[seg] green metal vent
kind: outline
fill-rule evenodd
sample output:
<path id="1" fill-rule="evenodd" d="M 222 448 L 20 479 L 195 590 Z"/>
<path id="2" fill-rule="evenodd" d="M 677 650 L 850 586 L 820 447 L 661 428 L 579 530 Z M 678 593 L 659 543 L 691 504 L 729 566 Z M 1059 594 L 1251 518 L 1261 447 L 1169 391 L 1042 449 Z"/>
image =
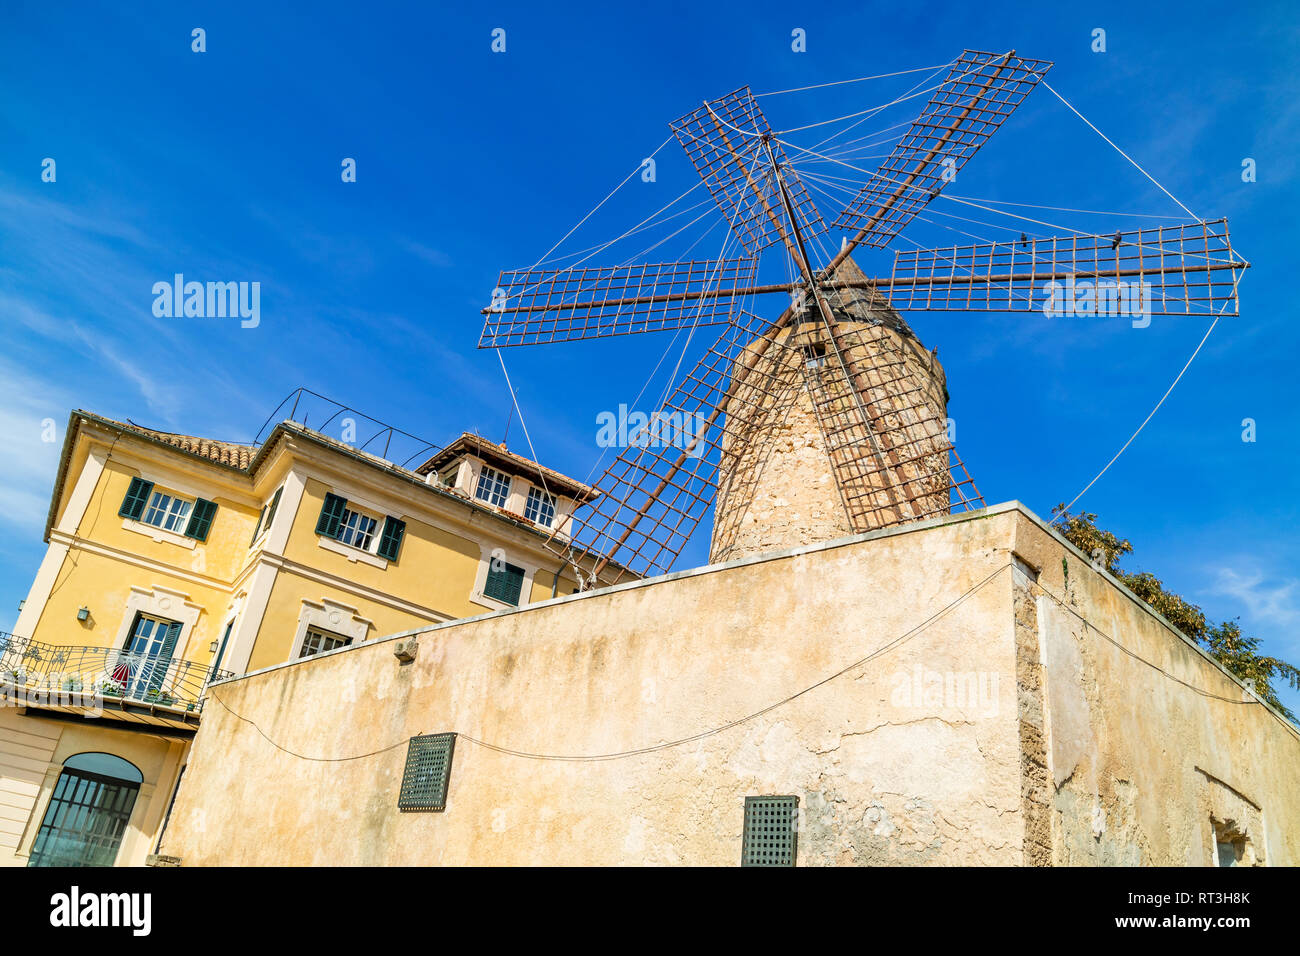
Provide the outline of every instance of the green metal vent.
<path id="1" fill-rule="evenodd" d="M 398 803 L 399 810 L 403 812 L 440 812 L 445 809 L 456 734 L 452 732 L 412 737 L 410 741 Z"/>
<path id="2" fill-rule="evenodd" d="M 798 796 L 751 796 L 746 797 L 742 852 L 742 867 L 794 867 L 796 862 Z"/>

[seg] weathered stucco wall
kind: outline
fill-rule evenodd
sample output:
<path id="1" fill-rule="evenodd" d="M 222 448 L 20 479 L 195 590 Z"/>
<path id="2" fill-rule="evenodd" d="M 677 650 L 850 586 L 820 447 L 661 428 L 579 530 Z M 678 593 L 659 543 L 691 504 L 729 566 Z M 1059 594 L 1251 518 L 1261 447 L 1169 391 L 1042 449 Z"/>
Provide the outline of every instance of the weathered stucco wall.
<path id="1" fill-rule="evenodd" d="M 740 860 L 744 796 L 798 793 L 804 814 L 799 863 L 1017 863 L 1020 858 L 1020 772 L 1017 739 L 1008 547 L 1016 517 L 1005 515 L 678 577 L 440 627 L 422 634 L 416 662 L 399 666 L 390 642 L 366 645 L 216 686 L 162 849 L 187 864 L 614 864 L 671 863 L 734 865 Z M 698 734 L 768 707 L 887 646 L 983 580 L 985 586 L 898 648 L 740 726 L 667 750 L 606 761 L 545 761 L 504 754 L 458 739 L 446 813 L 401 814 L 395 809 L 408 737 L 451 730 L 515 750 L 546 754 L 595 755 L 638 749 Z M 927 675 L 1002 674 L 981 698 L 926 701 Z M 308 757 L 352 756 L 399 745 L 375 756 L 346 762 L 313 762 L 281 752 L 222 705 L 256 723 L 278 745 Z"/>
<path id="2" fill-rule="evenodd" d="M 1216 865 L 1215 824 L 1243 845 L 1247 863 L 1300 864 L 1300 732 L 1254 700 L 1241 686 L 1124 590 L 1115 586 L 1076 552 L 1063 552 L 1042 578 L 1048 587 L 1036 601 L 1045 662 L 1054 862 L 1059 865 Z"/>
<path id="3" fill-rule="evenodd" d="M 903 864 L 1198 863 L 1212 860 L 1211 813 L 1237 816 L 1269 864 L 1299 862 L 1300 738 L 1260 705 L 1213 701 L 1080 629 L 1080 616 L 1189 685 L 1239 702 L 1245 690 L 1014 503 L 983 512 L 732 565 L 686 573 L 426 630 L 414 663 L 399 665 L 392 641 L 372 642 L 215 686 L 161 849 L 188 864 L 738 864 L 745 795 L 794 795 L 800 798 L 799 864 Z M 401 814 L 395 809 L 408 737 L 443 731 L 459 732 L 446 812 Z M 762 710 L 751 720 L 673 747 L 607 760 L 546 760 L 488 749 L 470 738 L 529 754 L 598 756 L 688 739 Z"/>

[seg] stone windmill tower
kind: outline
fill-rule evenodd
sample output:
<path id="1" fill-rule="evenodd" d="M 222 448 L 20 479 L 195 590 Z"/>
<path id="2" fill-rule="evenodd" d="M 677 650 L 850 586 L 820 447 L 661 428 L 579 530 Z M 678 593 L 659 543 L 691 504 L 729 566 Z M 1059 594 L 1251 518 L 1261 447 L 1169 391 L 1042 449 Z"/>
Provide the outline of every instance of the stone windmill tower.
<path id="1" fill-rule="evenodd" d="M 709 561 L 728 561 L 950 512 L 950 477 L 946 378 L 934 352 L 925 349 L 901 315 L 883 297 L 866 288 L 866 278 L 852 258 L 846 258 L 832 278 L 861 284 L 834 296 L 834 314 L 844 355 L 837 355 L 837 343 L 820 322 L 810 320 L 779 335 L 777 348 L 767 350 L 750 372 L 739 368 L 732 376 L 733 437 L 724 434 Z M 864 371 L 878 396 L 879 431 L 861 427 L 856 390 L 848 385 L 840 367 L 845 358 Z"/>
<path id="2" fill-rule="evenodd" d="M 984 506 L 950 439 L 944 369 L 901 317 L 903 311 L 1036 311 L 1053 308 L 1081 277 L 1098 300 L 1105 289 L 1140 280 L 1153 315 L 1236 314 L 1236 280 L 1247 264 L 1231 251 L 1224 219 L 1107 234 L 1079 234 L 896 252 L 889 276 L 867 277 L 851 257 L 853 250 L 884 247 L 931 202 L 1040 81 L 1052 64 L 1005 54 L 965 51 L 949 67 L 919 116 L 829 227 L 846 231 L 833 256 L 821 240 L 829 230 L 784 150 L 826 158 L 773 132 L 748 87 L 708 102 L 670 125 L 745 255 L 711 260 L 503 271 L 486 316 L 479 347 L 498 348 L 707 326 L 720 329 L 697 364 L 680 378 L 651 423 L 595 482 L 601 494 L 575 513 L 572 526 L 557 530 L 548 547 L 566 560 L 593 557 L 597 571 L 645 576 L 668 571 L 706 515 L 713 513 L 710 559 L 718 562 Z M 788 282 L 758 283 L 758 255 L 775 246 L 794 275 Z M 656 426 L 685 419 L 699 424 L 682 444 L 657 441 Z M 791 302 L 775 319 L 755 314 L 754 299 L 771 293 Z"/>

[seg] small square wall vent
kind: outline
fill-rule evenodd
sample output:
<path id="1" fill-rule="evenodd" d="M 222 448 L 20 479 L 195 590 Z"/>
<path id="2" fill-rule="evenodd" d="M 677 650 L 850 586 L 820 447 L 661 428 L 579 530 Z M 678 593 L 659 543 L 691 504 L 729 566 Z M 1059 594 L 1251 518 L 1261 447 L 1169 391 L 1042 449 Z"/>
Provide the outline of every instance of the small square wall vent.
<path id="1" fill-rule="evenodd" d="M 445 809 L 456 734 L 451 732 L 412 737 L 410 741 L 398 802 L 399 810 L 403 812 L 440 812 Z"/>
<path id="2" fill-rule="evenodd" d="M 742 851 L 742 866 L 777 867 L 794 867 L 796 862 L 798 796 L 751 796 L 745 798 L 745 810 Z"/>

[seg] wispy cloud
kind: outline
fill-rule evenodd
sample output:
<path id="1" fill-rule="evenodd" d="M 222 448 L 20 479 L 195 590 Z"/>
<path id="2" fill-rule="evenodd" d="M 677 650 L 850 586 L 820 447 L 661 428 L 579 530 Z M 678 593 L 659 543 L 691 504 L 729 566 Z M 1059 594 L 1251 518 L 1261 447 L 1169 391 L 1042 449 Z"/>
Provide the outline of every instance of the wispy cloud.
<path id="1" fill-rule="evenodd" d="M 61 388 L 28 373 L 14 363 L 0 363 L 0 433 L 6 445 L 6 477 L 0 488 L 0 528 L 5 526 L 26 536 L 42 528 L 49 502 L 49 493 L 56 471 L 70 397 Z"/>
<path id="2" fill-rule="evenodd" d="M 1296 629 L 1300 623 L 1300 579 L 1270 577 L 1257 570 L 1241 572 L 1228 567 L 1219 568 L 1213 587 L 1214 592 L 1235 598 L 1242 604 L 1250 618 L 1258 622 L 1283 629 Z"/>
<path id="3" fill-rule="evenodd" d="M 150 373 L 150 368 L 123 356 L 109 339 L 94 336 L 74 323 L 72 328 L 79 338 L 124 379 L 134 385 L 144 398 L 152 413 L 163 417 L 168 423 L 176 423 L 176 413 L 181 406 L 182 394 L 181 389 L 168 383 L 168 378 Z"/>
<path id="4" fill-rule="evenodd" d="M 53 417 L 65 416 L 71 406 L 150 418 L 159 425 L 186 428 L 214 427 L 241 436 L 264 409 L 241 372 L 246 366 L 253 336 L 234 338 L 205 319 L 159 319 L 152 314 L 154 281 L 171 279 L 173 271 L 220 278 L 263 274 L 246 259 L 235 260 L 188 246 L 194 237 L 160 227 L 146 231 L 134 225 L 148 216 L 142 205 L 113 199 L 60 200 L 39 195 L 0 179 L 0 217 L 12 216 L 17 225 L 10 235 L 0 237 L 0 321 L 15 332 L 9 355 L 24 369 L 23 386 L 36 394 L 51 394 L 56 384 L 65 404 Z M 180 375 L 177 358 L 196 355 L 200 349 L 206 361 L 188 363 Z"/>
<path id="5" fill-rule="evenodd" d="M 453 264 L 450 256 L 440 250 L 414 240 L 406 239 L 400 239 L 399 244 L 405 251 L 419 259 L 433 266 L 441 268 L 449 267 Z"/>

